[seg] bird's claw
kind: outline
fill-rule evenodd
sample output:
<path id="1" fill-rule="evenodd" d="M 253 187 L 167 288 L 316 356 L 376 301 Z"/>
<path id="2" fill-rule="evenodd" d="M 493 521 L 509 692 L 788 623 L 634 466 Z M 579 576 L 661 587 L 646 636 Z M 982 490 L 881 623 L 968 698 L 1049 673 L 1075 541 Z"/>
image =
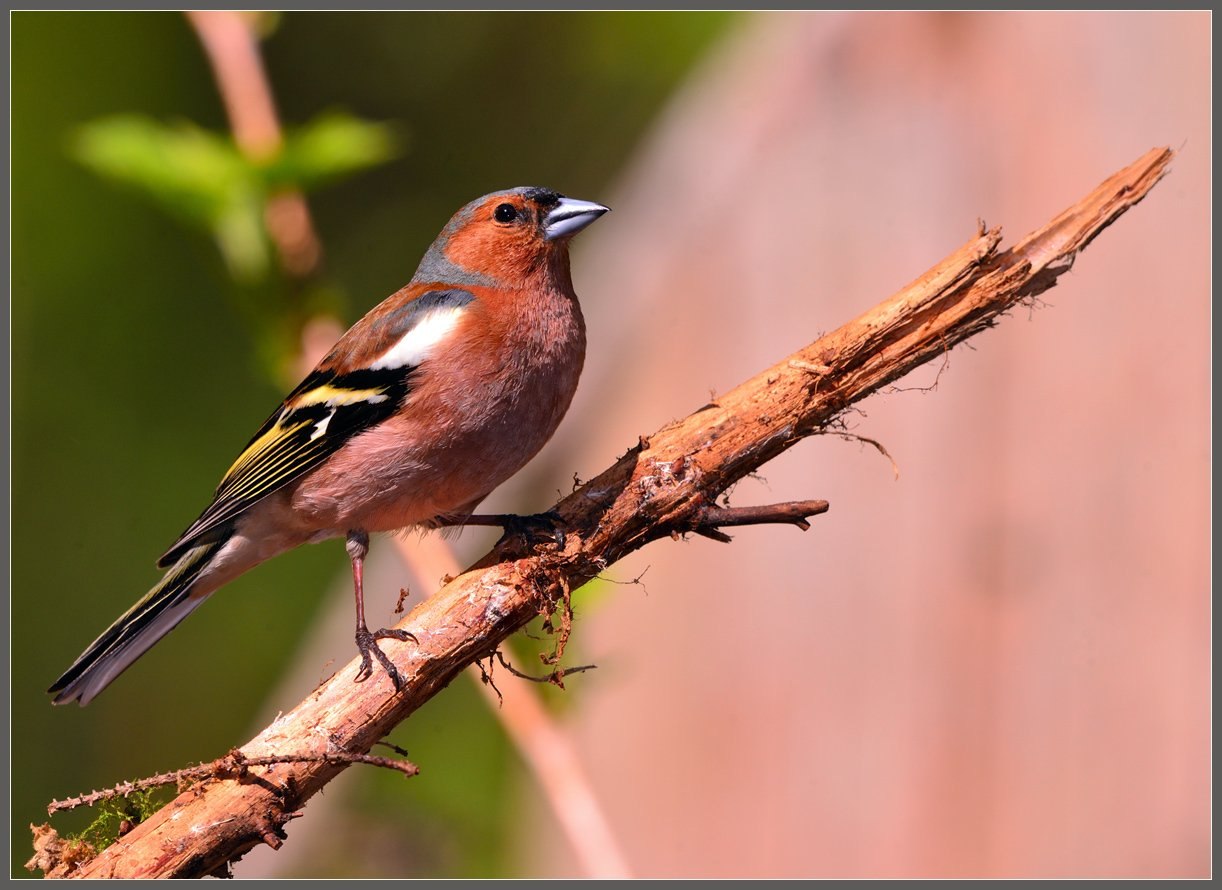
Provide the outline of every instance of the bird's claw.
<path id="1" fill-rule="evenodd" d="M 521 538 L 527 545 L 543 543 L 554 543 L 562 549 L 565 544 L 565 534 L 561 527 L 564 522 L 563 517 L 555 511 L 548 511 L 544 513 L 506 516 L 504 520 L 502 542 L 513 537 Z"/>
<path id="2" fill-rule="evenodd" d="M 370 631 L 366 628 L 359 628 L 356 634 L 356 645 L 361 654 L 361 663 L 353 682 L 361 683 L 370 678 L 373 672 L 372 659 L 376 658 L 390 679 L 396 692 L 401 691 L 402 679 L 395 665 L 376 643 L 378 639 L 391 639 L 418 642 L 417 637 L 405 630 L 383 628 L 377 631 Z"/>

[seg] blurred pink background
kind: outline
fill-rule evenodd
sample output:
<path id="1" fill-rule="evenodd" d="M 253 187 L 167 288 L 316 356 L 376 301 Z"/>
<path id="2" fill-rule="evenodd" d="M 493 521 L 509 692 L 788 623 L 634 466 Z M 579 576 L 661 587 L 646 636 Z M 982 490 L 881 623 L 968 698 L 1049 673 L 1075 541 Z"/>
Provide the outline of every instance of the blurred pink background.
<path id="1" fill-rule="evenodd" d="M 757 14 L 714 56 L 676 99 L 612 195 L 597 195 L 615 210 L 576 251 L 574 270 L 593 340 L 578 402 L 542 460 L 490 500 L 489 509 L 545 508 L 541 493 L 568 488 L 558 466 L 590 478 L 635 440 L 874 305 L 968 239 L 981 217 L 1015 242 L 1155 145 L 1178 150 L 1171 175 L 1091 246 L 1035 312 L 1018 311 L 993 331 L 899 384 L 937 389 L 877 394 L 849 418 L 853 431 L 882 441 L 900 466 L 899 480 L 874 449 L 828 436 L 803 443 L 732 493 L 736 505 L 818 496 L 833 506 L 806 534 L 786 527 L 739 530 L 730 546 L 702 539 L 655 543 L 608 573 L 624 581 L 648 568 L 642 587 L 617 587 L 577 617 L 580 648 L 601 670 L 569 683 L 575 740 L 634 874 L 664 876 L 1205 876 L 1211 874 L 1210 623 L 1211 20 L 1208 13 Z M 579 874 L 561 844 L 538 856 L 550 813 L 543 806 L 522 824 L 523 873 Z"/>

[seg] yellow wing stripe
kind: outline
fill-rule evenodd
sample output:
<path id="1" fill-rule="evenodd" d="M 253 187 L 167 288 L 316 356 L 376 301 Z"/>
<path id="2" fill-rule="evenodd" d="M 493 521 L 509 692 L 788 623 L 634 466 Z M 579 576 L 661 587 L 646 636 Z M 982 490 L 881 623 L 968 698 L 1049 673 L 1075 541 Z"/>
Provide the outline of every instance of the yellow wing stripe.
<path id="1" fill-rule="evenodd" d="M 293 409 L 320 404 L 324 404 L 328 407 L 343 406 L 365 401 L 376 404 L 388 400 L 384 388 L 349 389 L 327 385 L 321 385 L 302 394 L 292 400 Z"/>

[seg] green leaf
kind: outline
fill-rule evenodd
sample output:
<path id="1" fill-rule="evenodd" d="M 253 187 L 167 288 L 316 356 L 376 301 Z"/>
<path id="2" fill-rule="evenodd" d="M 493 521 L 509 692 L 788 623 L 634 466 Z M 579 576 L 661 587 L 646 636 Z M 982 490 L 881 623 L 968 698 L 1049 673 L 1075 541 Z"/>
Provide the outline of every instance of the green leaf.
<path id="1" fill-rule="evenodd" d="M 273 188 L 293 187 L 308 190 L 336 182 L 352 174 L 387 162 L 400 154 L 402 141 L 390 124 L 361 120 L 343 112 L 336 111 L 321 115 L 306 125 L 287 131 L 281 154 L 267 166 L 265 173 L 268 185 Z"/>
<path id="2" fill-rule="evenodd" d="M 138 115 L 123 115 L 92 121 L 75 132 L 71 151 L 77 159 L 100 175 L 136 188 L 153 199 L 166 211 L 190 223 L 213 230 L 254 192 L 258 192 L 258 173 L 229 140 L 188 123 L 168 125 Z"/>
<path id="3" fill-rule="evenodd" d="M 250 284 L 266 276 L 272 260 L 262 213 L 269 193 L 279 189 L 311 189 L 381 163 L 397 155 L 399 141 L 389 125 L 364 121 L 342 112 L 332 112 L 286 134 L 284 146 L 272 159 L 257 162 L 245 157 L 230 139 L 188 123 L 164 124 L 139 115 L 121 115 L 91 122 L 77 130 L 71 149 L 76 158 L 100 175 L 133 187 L 155 201 L 164 211 L 213 235 L 235 280 Z"/>

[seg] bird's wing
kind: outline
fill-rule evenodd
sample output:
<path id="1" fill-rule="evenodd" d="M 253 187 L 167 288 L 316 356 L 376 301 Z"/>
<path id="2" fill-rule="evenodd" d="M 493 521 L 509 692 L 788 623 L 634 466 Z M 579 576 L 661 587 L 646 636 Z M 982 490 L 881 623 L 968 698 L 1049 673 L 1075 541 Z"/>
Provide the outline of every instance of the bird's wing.
<path id="1" fill-rule="evenodd" d="M 379 315 L 377 310 L 352 329 L 265 422 L 222 478 L 211 504 L 158 561 L 160 567 L 170 566 L 187 550 L 209 537 L 209 533 L 223 527 L 262 499 L 313 470 L 353 438 L 387 419 L 401 407 L 412 387 L 414 372 L 435 348 L 441 347 L 460 314 L 473 298 L 468 292 L 455 290 L 433 290 Z M 353 365 L 358 351 L 370 351 L 354 370 L 342 370 Z"/>

